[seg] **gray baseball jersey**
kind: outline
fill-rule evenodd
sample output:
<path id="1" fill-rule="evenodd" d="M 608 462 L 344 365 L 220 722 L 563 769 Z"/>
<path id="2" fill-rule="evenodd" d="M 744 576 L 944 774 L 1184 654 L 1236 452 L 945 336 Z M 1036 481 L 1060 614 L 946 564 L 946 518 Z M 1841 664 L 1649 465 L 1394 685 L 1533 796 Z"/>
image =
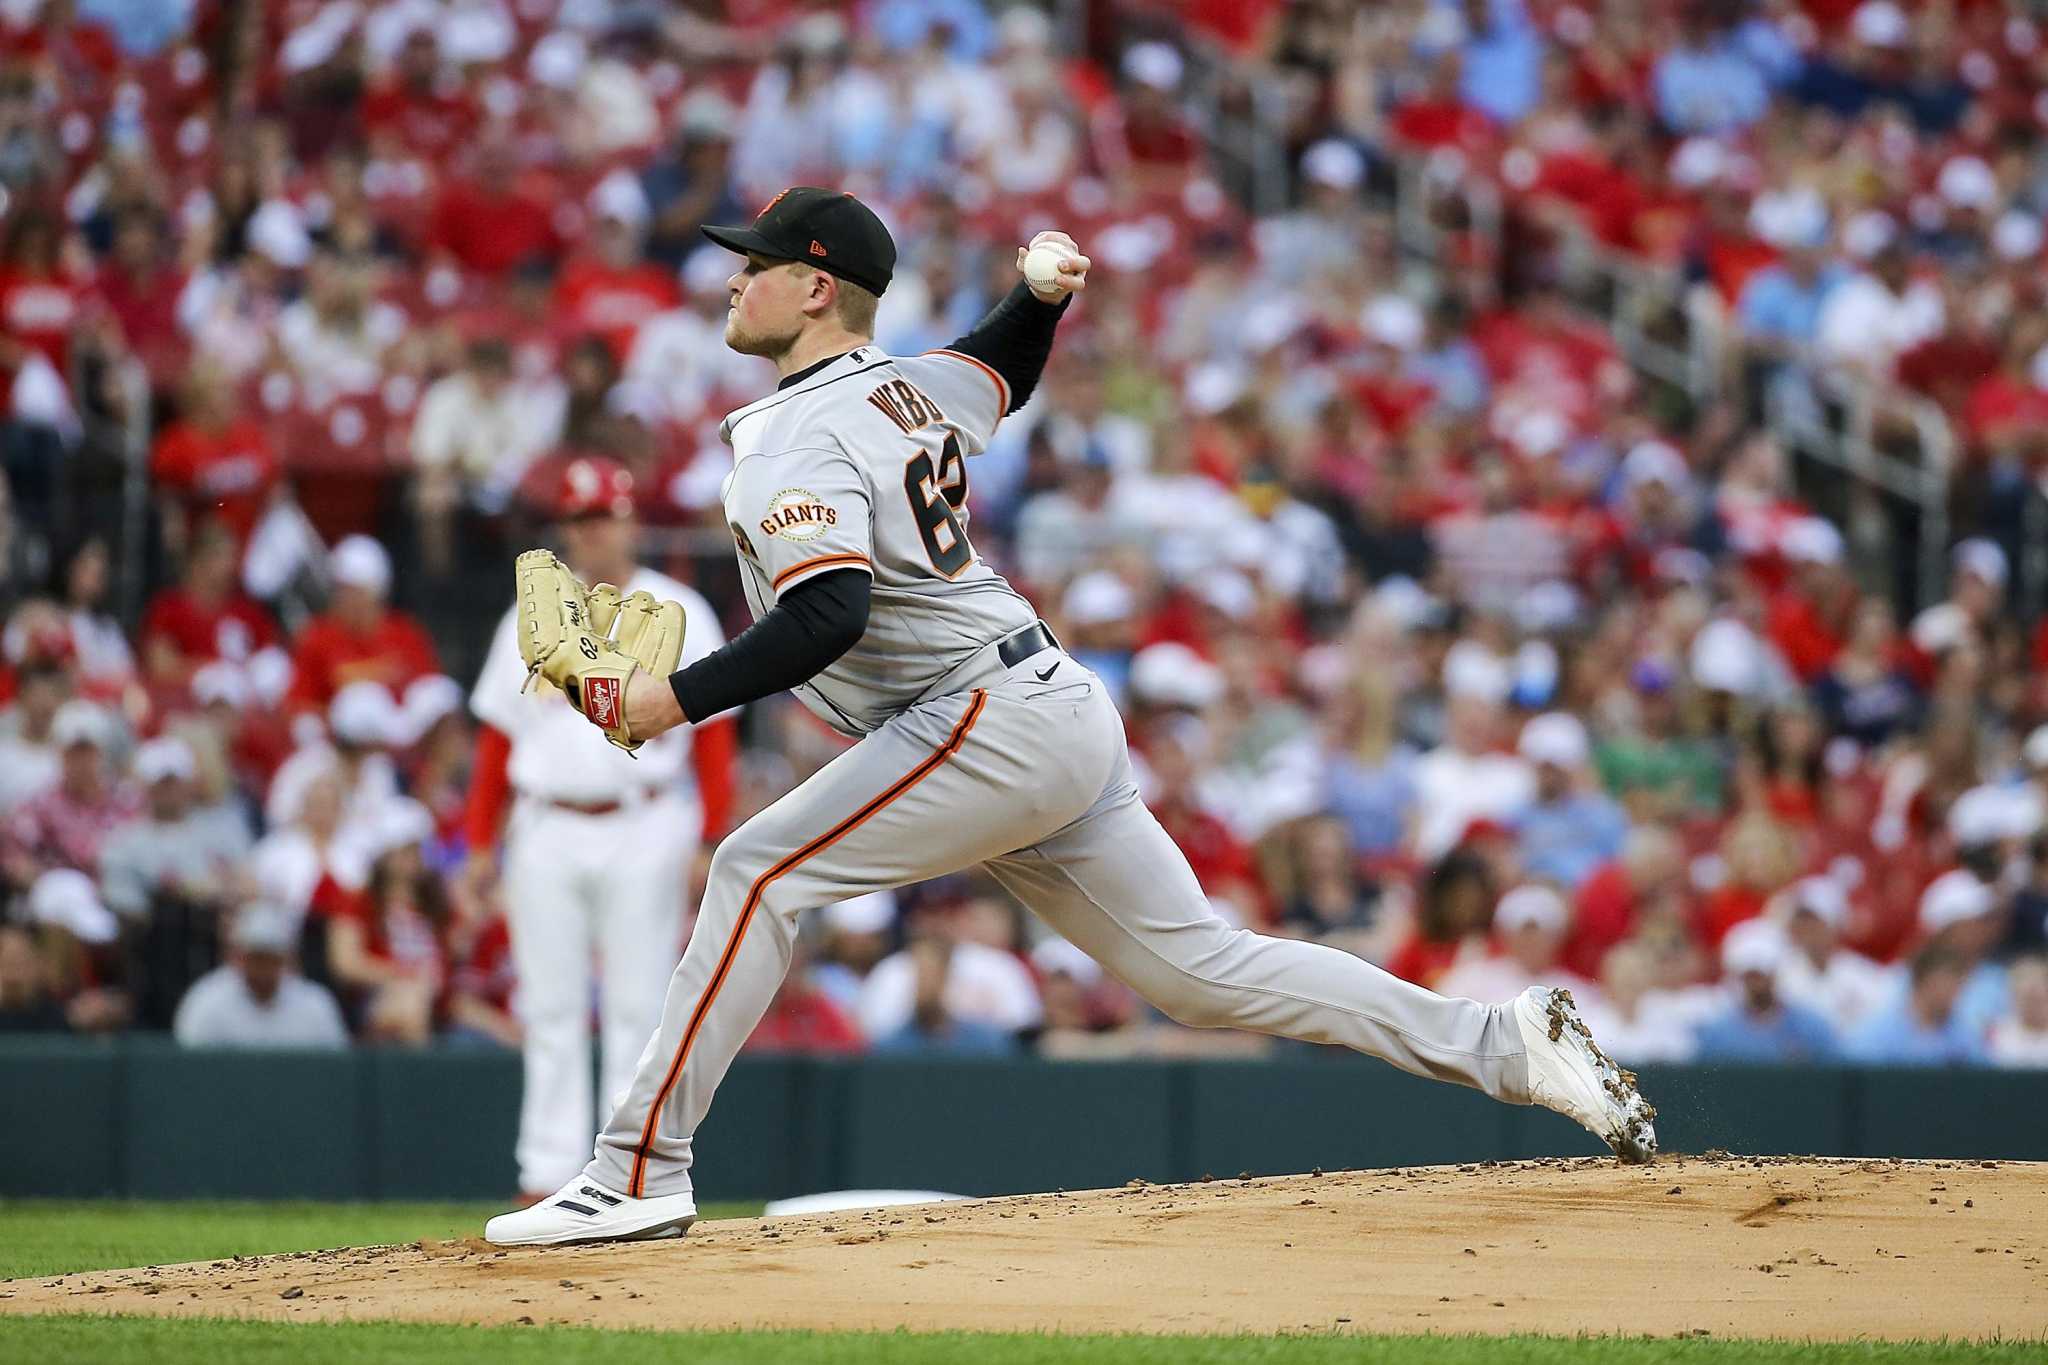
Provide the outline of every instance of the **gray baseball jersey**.
<path id="1" fill-rule="evenodd" d="M 724 493 L 725 512 L 739 552 L 747 601 L 757 619 L 785 592 L 818 574 L 851 567 L 872 574 L 869 623 L 861 642 L 796 692 L 805 706 L 847 735 L 866 735 L 919 699 L 937 680 L 981 647 L 1034 622 L 1032 606 L 976 554 L 967 536 L 967 458 L 982 451 L 1008 403 L 1008 388 L 995 372 L 969 356 L 945 350 L 899 359 L 871 345 L 855 349 L 799 381 L 729 415 L 722 429 L 736 456 Z"/>
<path id="2" fill-rule="evenodd" d="M 690 1189 L 694 1133 L 731 1061 L 770 1004 L 788 968 L 802 911 L 981 864 L 1045 921 L 1174 1018 L 1351 1046 L 1419 1074 L 1459 1081 L 1516 1104 L 1531 1101 L 1527 1056 L 1511 1008 L 1436 996 L 1335 948 L 1236 930 L 1219 919 L 1184 857 L 1139 797 L 1119 714 L 1099 678 L 1049 642 L 1028 658 L 1004 660 L 998 643 L 1036 620 L 1031 607 L 976 555 L 965 534 L 966 457 L 980 450 L 1010 399 L 1001 378 L 974 359 L 949 351 L 898 359 L 865 345 L 731 416 L 725 428 L 738 456 L 724 499 L 755 615 L 796 584 L 836 568 L 859 567 L 873 576 L 866 636 L 798 693 L 817 715 L 860 740 L 719 843 L 687 950 L 672 979 L 660 1027 L 584 1172 L 592 1185 L 638 1198 Z M 580 1217 L 600 1217 L 588 1197 L 565 1196 L 561 1207 Z"/>

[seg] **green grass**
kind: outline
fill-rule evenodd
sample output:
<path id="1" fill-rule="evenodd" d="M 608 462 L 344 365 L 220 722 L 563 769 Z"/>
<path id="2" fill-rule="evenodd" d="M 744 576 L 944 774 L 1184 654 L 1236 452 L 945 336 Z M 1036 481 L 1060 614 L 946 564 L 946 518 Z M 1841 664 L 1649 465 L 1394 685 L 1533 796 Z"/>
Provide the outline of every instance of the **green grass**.
<path id="1" fill-rule="evenodd" d="M 1648 1365 L 1652 1362 L 1711 1365 L 1944 1365 L 1948 1362 L 2039 1361 L 2040 1346 L 1745 1343 L 1692 1339 L 1405 1337 L 1054 1337 L 1021 1334 L 785 1333 L 663 1333 L 544 1327 L 485 1328 L 379 1323 L 328 1325 L 181 1319 L 0 1316 L 0 1359 L 58 1365 L 140 1360 L 156 1365 L 298 1365 L 304 1362 L 405 1362 L 409 1365 L 581 1365 L 632 1365 L 686 1361 L 693 1365 L 955 1365 L 1033 1365 L 1037 1362 L 1091 1365 L 1260 1365 L 1334 1365 L 1338 1362 L 1396 1362 L 1400 1365 L 1466 1365 L 1470 1362 L 1527 1362 L 1531 1365 Z"/>
<path id="2" fill-rule="evenodd" d="M 23 1200 L 0 1202 L 0 1279 L 50 1276 L 84 1270 L 117 1268 L 325 1248 L 403 1243 L 423 1238 L 446 1239 L 480 1235 L 485 1220 L 508 1207 L 502 1203 L 152 1202 Z M 712 1204 L 702 1212 L 707 1219 L 753 1216 L 760 1212 L 759 1204 Z"/>

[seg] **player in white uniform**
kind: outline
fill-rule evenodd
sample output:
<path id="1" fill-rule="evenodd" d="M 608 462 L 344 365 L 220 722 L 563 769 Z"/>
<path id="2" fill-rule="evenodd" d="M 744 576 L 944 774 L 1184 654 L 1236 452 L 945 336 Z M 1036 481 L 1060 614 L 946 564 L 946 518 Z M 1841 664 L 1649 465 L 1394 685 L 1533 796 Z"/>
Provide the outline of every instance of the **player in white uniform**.
<path id="1" fill-rule="evenodd" d="M 965 530 L 967 461 L 1037 382 L 1068 295 L 1084 286 L 1089 262 L 1062 233 L 1034 238 L 1060 255 L 1057 276 L 1016 290 L 951 349 L 893 358 L 871 344 L 873 305 L 894 267 L 894 247 L 881 223 L 851 195 L 800 187 L 777 197 L 750 228 L 706 228 L 708 237 L 748 257 L 731 283 L 727 344 L 773 360 L 784 377 L 776 392 L 733 413 L 723 427 L 737 460 L 724 499 L 756 623 L 727 647 L 660 680 L 636 669 L 625 683 L 623 719 L 633 741 L 790 686 L 810 710 L 859 742 L 719 844 L 691 942 L 670 986 L 659 1032 L 582 1174 L 548 1200 L 489 1222 L 486 1239 L 506 1245 L 676 1235 L 694 1218 L 691 1139 L 733 1057 L 766 1009 L 786 972 L 801 911 L 980 864 L 1037 914 L 1174 1019 L 1351 1046 L 1416 1073 L 1468 1084 L 1510 1103 L 1544 1103 L 1575 1118 L 1632 1161 L 1654 1152 L 1653 1114 L 1627 1077 L 1595 1049 L 1567 994 L 1537 990 L 1499 1007 L 1436 996 L 1335 948 L 1234 930 L 1215 915 L 1184 858 L 1139 799 L 1119 714 L 1099 679 L 1061 650 L 1024 599 L 976 555 Z"/>
<path id="2" fill-rule="evenodd" d="M 472 709 L 483 724 L 469 810 L 472 879 L 483 881 L 508 795 L 501 876 L 518 984 L 514 1010 L 523 1028 L 524 1086 L 516 1154 L 521 1189 L 536 1197 L 557 1188 L 586 1162 L 596 1125 L 622 1098 L 660 1010 L 665 986 L 681 950 L 686 892 L 710 805 L 719 806 L 728 775 L 699 767 L 730 760 L 730 718 L 663 734 L 630 756 L 611 746 L 553 689 L 529 689 L 517 645 L 514 612 L 506 612 L 473 691 Z M 701 658 L 723 642 L 715 612 L 699 594 L 661 573 L 635 565 L 631 475 L 614 460 L 577 459 L 565 467 L 554 510 L 569 561 L 584 574 L 680 602 L 687 615 L 685 661 Z M 598 981 L 600 1065 L 595 1095 L 590 1062 L 591 986 Z"/>

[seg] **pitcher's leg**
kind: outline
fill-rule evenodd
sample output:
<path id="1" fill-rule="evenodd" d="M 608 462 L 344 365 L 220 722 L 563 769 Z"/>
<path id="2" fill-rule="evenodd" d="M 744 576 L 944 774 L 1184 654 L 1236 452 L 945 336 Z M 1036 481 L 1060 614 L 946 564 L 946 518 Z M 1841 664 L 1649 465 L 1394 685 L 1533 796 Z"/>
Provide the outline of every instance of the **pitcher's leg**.
<path id="1" fill-rule="evenodd" d="M 1040 917 L 1171 1017 L 1188 1025 L 1238 1028 L 1314 1042 L 1338 1044 L 1381 1058 L 1412 1073 L 1467 1084 L 1510 1103 L 1530 1103 L 1525 1052 L 1511 1010 L 1437 995 L 1334 948 L 1231 928 L 1215 915 L 1184 857 L 1128 785 L 1120 784 L 1079 823 L 1032 847 L 989 863 L 990 871 Z"/>
<path id="2" fill-rule="evenodd" d="M 638 1198 L 690 1190 L 691 1139 L 735 1053 L 763 1015 L 786 971 L 799 912 L 872 890 L 894 887 L 972 865 L 1014 846 L 1016 831 L 1058 829 L 1085 809 L 1090 796 L 1026 781 L 1042 763 L 1044 740 L 1019 703 L 992 699 L 980 691 L 940 698 L 890 721 L 725 839 L 713 857 L 709 886 L 690 942 L 669 986 L 660 1033 L 599 1141 L 586 1175 L 603 1185 Z"/>
<path id="3" fill-rule="evenodd" d="M 589 1053 L 590 918 L 582 897 L 582 867 L 554 855 L 573 831 L 564 828 L 581 817 L 522 811 L 509 835 L 503 882 L 513 958 L 519 986 L 513 1006 L 522 1026 L 523 1085 L 515 1153 L 521 1189 L 533 1193 L 552 1191 L 578 1172 L 596 1123 Z"/>

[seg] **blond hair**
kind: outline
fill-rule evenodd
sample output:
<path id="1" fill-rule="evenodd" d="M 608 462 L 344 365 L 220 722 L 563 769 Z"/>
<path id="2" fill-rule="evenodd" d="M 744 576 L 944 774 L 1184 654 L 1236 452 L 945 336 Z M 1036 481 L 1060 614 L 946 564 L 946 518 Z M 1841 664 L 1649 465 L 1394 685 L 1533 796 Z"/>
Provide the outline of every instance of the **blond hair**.
<path id="1" fill-rule="evenodd" d="M 850 332 L 870 337 L 874 334 L 879 298 L 875 293 L 842 277 L 833 276 L 838 287 L 833 311 L 844 328 Z M 814 273 L 827 273 L 800 261 L 790 263 L 791 269 Z"/>

